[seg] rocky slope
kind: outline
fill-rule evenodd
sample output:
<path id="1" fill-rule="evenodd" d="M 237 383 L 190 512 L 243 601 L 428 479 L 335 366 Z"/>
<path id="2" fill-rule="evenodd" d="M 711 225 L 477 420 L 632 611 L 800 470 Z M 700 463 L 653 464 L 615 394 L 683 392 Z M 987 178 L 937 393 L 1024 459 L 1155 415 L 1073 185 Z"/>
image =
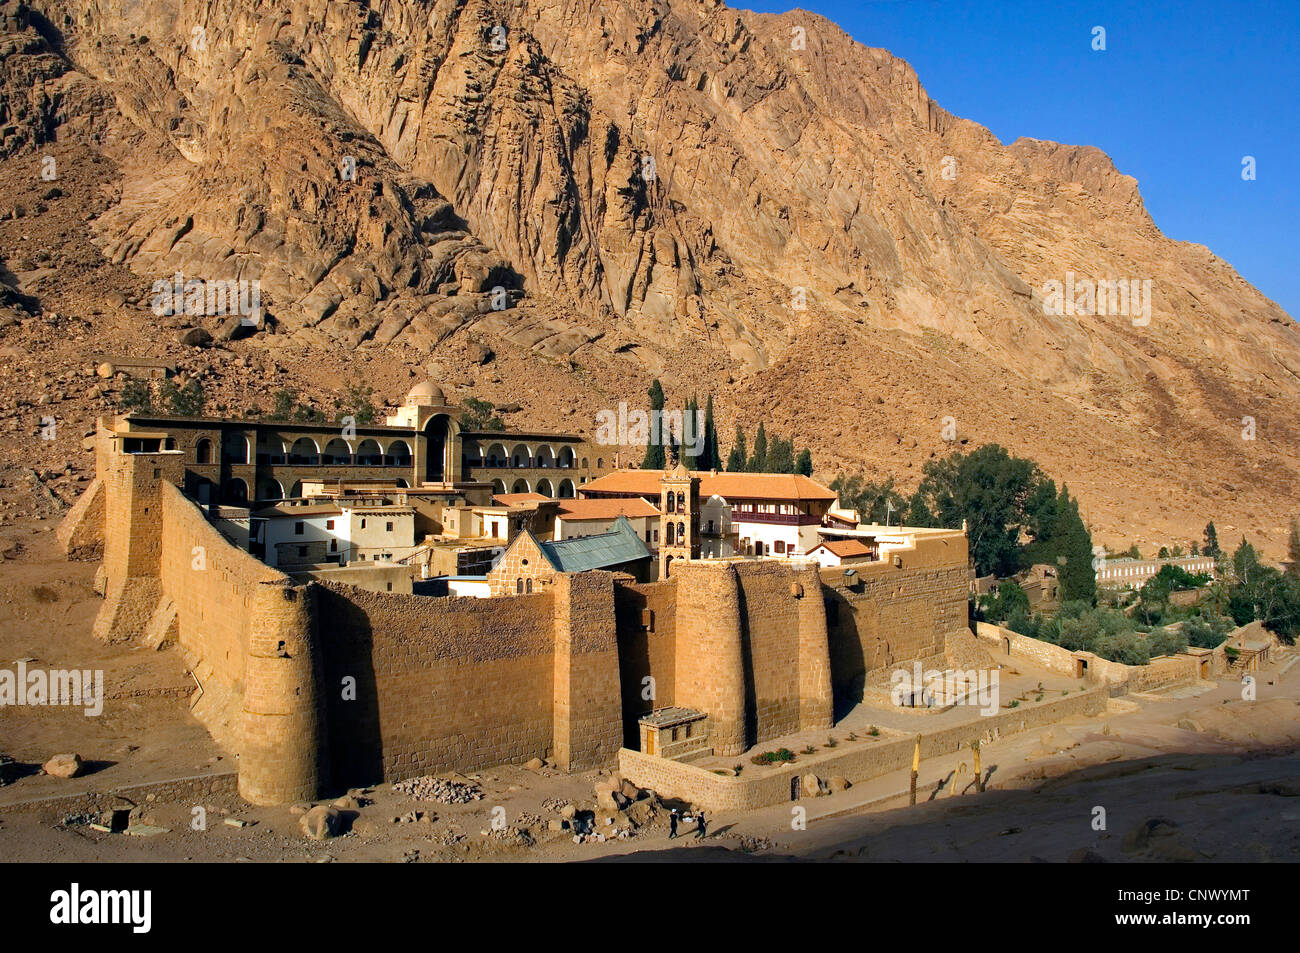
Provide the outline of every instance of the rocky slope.
<path id="1" fill-rule="evenodd" d="M 327 403 L 350 379 L 366 379 L 391 401 L 431 365 L 454 394 L 523 405 L 514 419 L 592 432 L 596 411 L 626 399 L 640 407 L 649 378 L 660 375 L 674 404 L 693 391 L 715 393 L 725 434 L 760 421 L 811 446 L 821 477 L 848 468 L 914 485 L 924 459 L 957 447 L 940 439 L 944 417 L 954 417 L 960 441 L 1002 443 L 1070 483 L 1102 539 L 1156 545 L 1193 538 L 1208 519 L 1278 549 L 1297 502 L 1300 336 L 1294 321 L 1205 248 L 1165 239 L 1144 209 L 1137 185 L 1096 149 L 1021 139 L 1009 146 L 931 101 L 906 62 L 861 45 L 815 14 L 754 15 L 705 0 L 394 0 L 383 2 L 192 0 L 5 0 L 0 28 L 0 309 L 0 357 L 15 388 L 4 398 L 14 462 L 76 467 L 80 432 L 111 404 L 122 381 L 92 376 L 98 355 L 152 355 L 203 379 L 213 409 L 267 407 L 272 390 L 293 386 Z M 250 337 L 221 317 L 154 316 L 152 283 L 176 274 L 207 280 L 258 280 L 266 322 Z M 1152 280 L 1150 319 L 1047 314 L 1044 284 L 1078 278 Z M 219 338 L 211 349 L 180 345 L 177 333 L 199 323 Z M 64 422 L 55 440 L 40 440 L 43 415 Z M 1243 417 L 1254 418 L 1255 440 L 1242 440 Z"/>

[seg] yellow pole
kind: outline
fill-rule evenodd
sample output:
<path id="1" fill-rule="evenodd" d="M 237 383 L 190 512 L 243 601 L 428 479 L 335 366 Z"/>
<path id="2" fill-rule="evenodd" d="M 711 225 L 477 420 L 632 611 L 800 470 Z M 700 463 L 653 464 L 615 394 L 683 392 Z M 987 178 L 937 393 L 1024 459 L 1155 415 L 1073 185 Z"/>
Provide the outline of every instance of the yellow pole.
<path id="1" fill-rule="evenodd" d="M 984 789 L 982 777 L 980 755 L 980 743 L 977 739 L 972 745 L 974 761 L 974 772 L 976 783 L 977 792 L 982 794 Z"/>
<path id="2" fill-rule="evenodd" d="M 913 762 L 910 779 L 909 800 L 909 805 L 913 806 L 916 804 L 918 773 L 919 775 L 920 747 L 921 737 L 918 733 L 915 744 Z"/>

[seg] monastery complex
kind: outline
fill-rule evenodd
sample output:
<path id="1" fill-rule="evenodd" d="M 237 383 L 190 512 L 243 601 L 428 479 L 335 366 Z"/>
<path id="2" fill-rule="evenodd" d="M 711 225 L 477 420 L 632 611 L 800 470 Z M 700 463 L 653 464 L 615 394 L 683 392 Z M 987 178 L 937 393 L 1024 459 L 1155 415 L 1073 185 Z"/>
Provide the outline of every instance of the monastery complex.
<path id="1" fill-rule="evenodd" d="M 815 480 L 792 475 L 616 469 L 611 450 L 568 434 L 467 432 L 436 384 L 418 385 L 385 424 L 339 430 L 314 424 L 137 416 L 101 420 L 94 438 L 97 476 L 60 527 L 60 538 L 71 557 L 102 559 L 96 583 L 105 598 L 94 631 L 103 640 L 179 648 L 198 685 L 192 710 L 218 741 L 238 755 L 239 791 L 252 803 L 286 803 L 385 780 L 544 758 L 564 770 L 583 770 L 635 756 L 665 763 L 736 754 L 793 732 L 826 729 L 888 670 L 915 662 L 942 669 L 982 651 L 967 626 L 968 554 L 964 531 L 861 525 Z"/>

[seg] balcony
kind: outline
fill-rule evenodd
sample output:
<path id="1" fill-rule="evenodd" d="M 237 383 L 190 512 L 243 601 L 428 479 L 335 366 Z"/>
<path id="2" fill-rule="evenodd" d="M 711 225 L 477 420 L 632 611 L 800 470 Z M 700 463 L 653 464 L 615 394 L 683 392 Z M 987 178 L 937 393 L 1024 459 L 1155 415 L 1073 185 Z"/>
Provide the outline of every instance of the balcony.
<path id="1" fill-rule="evenodd" d="M 791 514 L 769 513 L 733 508 L 731 514 L 732 523 L 741 522 L 804 526 L 809 525 L 820 526 L 821 521 L 820 517 L 808 514 Z"/>

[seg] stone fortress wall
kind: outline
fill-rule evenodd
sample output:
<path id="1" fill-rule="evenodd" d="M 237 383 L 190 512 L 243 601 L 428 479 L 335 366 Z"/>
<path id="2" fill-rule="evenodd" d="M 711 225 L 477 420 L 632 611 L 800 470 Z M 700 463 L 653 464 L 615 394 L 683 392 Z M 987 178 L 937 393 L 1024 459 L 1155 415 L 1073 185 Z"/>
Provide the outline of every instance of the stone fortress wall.
<path id="1" fill-rule="evenodd" d="M 607 571 L 557 575 L 545 592 L 482 599 L 371 592 L 333 581 L 299 584 L 227 542 L 180 489 L 187 477 L 183 452 L 121 453 L 104 442 L 98 478 L 60 531 L 70 553 L 102 556 L 103 605 L 94 630 L 104 640 L 178 645 L 199 685 L 192 711 L 239 760 L 239 792 L 253 804 L 311 799 L 353 786 L 441 771 L 467 771 L 544 756 L 567 771 L 614 764 L 622 747 L 636 747 L 636 719 L 652 709 L 678 705 L 709 713 L 711 748 L 728 755 L 790 732 L 829 727 L 844 687 L 858 686 L 871 668 L 943 654 L 945 642 L 964 631 L 968 553 L 960 531 L 925 537 L 887 563 L 864 567 L 856 581 L 807 562 L 733 559 L 674 563 L 672 578 L 644 585 Z"/>

